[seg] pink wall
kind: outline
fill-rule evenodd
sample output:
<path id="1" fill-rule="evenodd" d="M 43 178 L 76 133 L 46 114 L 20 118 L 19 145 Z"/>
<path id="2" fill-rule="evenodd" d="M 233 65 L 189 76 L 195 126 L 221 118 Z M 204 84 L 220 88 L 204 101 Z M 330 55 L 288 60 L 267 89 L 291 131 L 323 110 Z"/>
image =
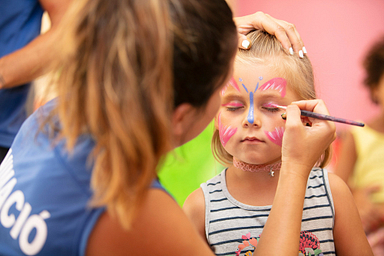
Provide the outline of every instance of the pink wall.
<path id="1" fill-rule="evenodd" d="M 384 34 L 384 1 L 380 0 L 293 0 L 286 1 L 280 0 L 237 0 L 236 16 L 247 15 L 257 11 L 262 11 L 274 17 L 288 21 L 295 24 L 304 42 L 310 58 L 314 67 L 318 96 L 325 101 L 332 115 L 347 118 L 367 121 L 379 110 L 370 102 L 368 93 L 361 83 L 364 74 L 360 64 L 367 50 L 380 34 Z M 339 131 L 348 127 L 344 125 L 336 125 Z"/>

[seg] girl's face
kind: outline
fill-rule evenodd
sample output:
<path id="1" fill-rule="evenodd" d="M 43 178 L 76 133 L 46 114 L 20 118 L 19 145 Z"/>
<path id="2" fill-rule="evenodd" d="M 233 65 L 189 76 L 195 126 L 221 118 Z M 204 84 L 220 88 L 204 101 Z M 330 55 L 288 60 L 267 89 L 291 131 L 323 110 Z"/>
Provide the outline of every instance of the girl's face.
<path id="1" fill-rule="evenodd" d="M 228 85 L 224 87 L 221 93 L 221 105 L 216 120 L 216 127 L 219 131 L 221 142 L 227 152 L 241 161 L 252 164 L 266 164 L 273 163 L 281 159 L 281 154 L 282 138 L 284 133 L 285 121 L 280 117 L 284 110 L 271 106 L 271 104 L 281 105 L 285 106 L 298 99 L 298 98 L 291 90 L 284 77 L 279 76 L 273 71 L 267 67 L 259 64 L 255 65 L 244 64 L 239 62 L 235 62 L 235 72 L 233 78 Z"/>

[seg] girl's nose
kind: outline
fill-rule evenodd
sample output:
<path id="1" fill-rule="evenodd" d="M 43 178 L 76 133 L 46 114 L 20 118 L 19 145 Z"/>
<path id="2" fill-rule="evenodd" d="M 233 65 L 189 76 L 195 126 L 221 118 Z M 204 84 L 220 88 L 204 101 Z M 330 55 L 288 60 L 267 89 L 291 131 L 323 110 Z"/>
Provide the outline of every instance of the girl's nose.
<path id="1" fill-rule="evenodd" d="M 253 100 L 253 92 L 250 92 L 249 94 L 250 98 L 250 102 L 249 109 L 247 115 L 244 120 L 243 125 L 243 126 L 247 127 L 252 126 L 260 126 L 260 120 L 256 118 L 255 117 L 255 112 Z"/>
<path id="2" fill-rule="evenodd" d="M 248 113 L 247 118 L 248 123 L 253 124 L 254 122 L 254 111 L 253 96 L 253 92 L 251 92 L 249 93 L 250 99 L 250 105 Z"/>

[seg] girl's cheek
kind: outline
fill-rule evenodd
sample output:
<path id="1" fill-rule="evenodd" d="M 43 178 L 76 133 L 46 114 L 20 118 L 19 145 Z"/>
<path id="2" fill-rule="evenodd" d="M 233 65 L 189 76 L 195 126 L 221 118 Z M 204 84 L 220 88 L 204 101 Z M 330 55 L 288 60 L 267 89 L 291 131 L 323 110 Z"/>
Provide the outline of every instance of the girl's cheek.
<path id="1" fill-rule="evenodd" d="M 265 133 L 269 140 L 270 140 L 274 143 L 280 146 L 282 146 L 282 141 L 284 132 L 284 128 L 282 127 L 275 127 L 273 131 L 265 131 Z"/>
<path id="2" fill-rule="evenodd" d="M 219 134 L 221 143 L 223 147 L 225 147 L 230 138 L 236 133 L 237 129 L 236 127 L 227 126 L 222 124 L 221 119 L 221 113 L 219 113 L 218 118 Z"/>

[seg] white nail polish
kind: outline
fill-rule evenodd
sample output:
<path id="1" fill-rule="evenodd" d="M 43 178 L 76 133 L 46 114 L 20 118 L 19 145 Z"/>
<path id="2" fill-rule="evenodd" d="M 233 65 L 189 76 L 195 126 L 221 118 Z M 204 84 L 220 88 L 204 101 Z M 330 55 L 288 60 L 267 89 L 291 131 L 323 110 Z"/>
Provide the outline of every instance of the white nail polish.
<path id="1" fill-rule="evenodd" d="M 299 57 L 302 58 L 304 57 L 303 52 L 301 49 L 299 52 Z"/>
<path id="2" fill-rule="evenodd" d="M 302 49 L 305 54 L 307 54 L 307 51 L 304 45 Z"/>
<path id="3" fill-rule="evenodd" d="M 242 45 L 242 47 L 246 48 L 247 50 L 250 45 L 250 42 L 247 40 L 243 40 Z"/>
<path id="4" fill-rule="evenodd" d="M 290 54 L 293 55 L 294 53 L 293 48 L 291 46 L 289 49 Z"/>

